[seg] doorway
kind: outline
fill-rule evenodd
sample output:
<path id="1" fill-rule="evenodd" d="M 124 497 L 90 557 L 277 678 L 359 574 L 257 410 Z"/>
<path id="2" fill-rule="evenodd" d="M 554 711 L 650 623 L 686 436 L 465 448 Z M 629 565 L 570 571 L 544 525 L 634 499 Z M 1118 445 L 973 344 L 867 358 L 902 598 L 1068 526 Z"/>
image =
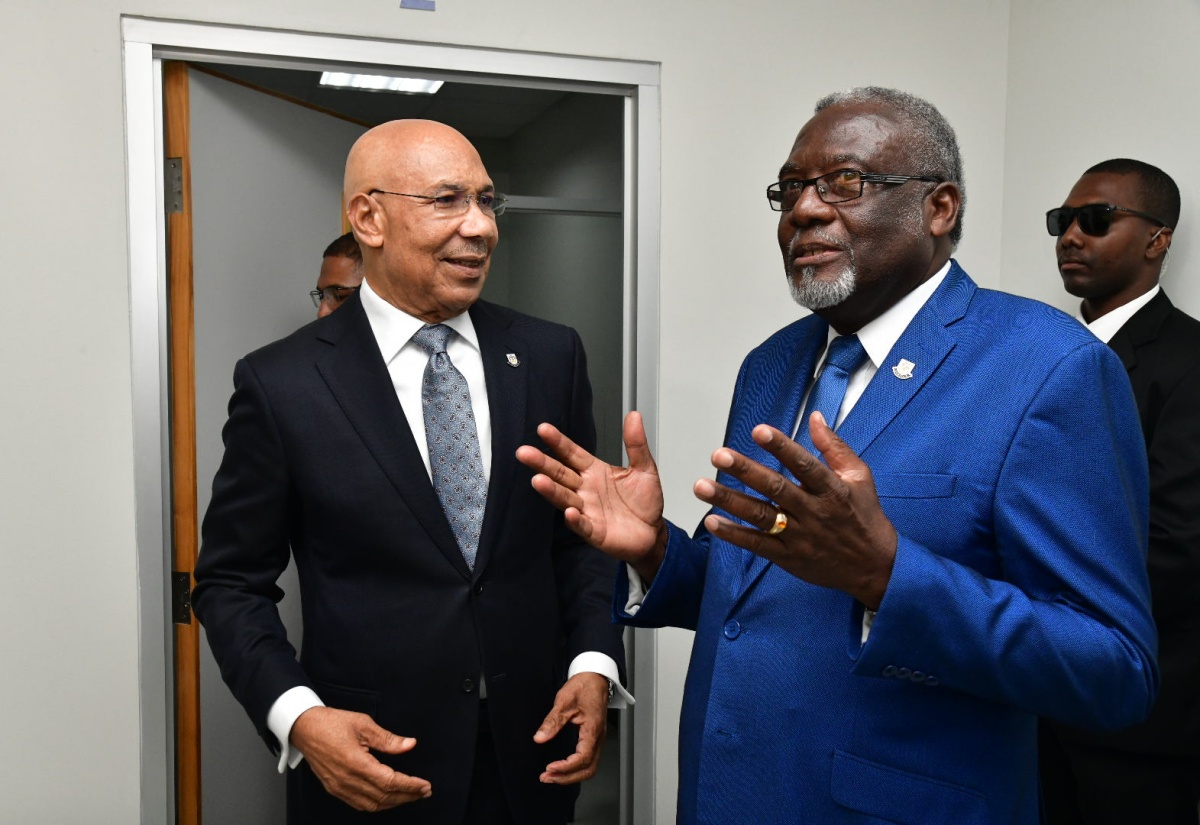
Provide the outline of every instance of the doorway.
<path id="1" fill-rule="evenodd" d="M 638 405 L 653 428 L 657 357 L 652 330 L 657 314 L 657 66 L 470 49 L 467 61 L 461 49 L 126 18 L 124 22 L 126 65 L 127 144 L 129 167 L 130 243 L 138 493 L 139 574 L 142 584 L 142 648 L 143 822 L 174 821 L 174 690 L 166 606 L 170 526 L 165 389 L 172 378 L 166 366 L 161 108 L 158 102 L 163 58 L 199 58 L 220 64 L 290 70 L 361 65 L 365 55 L 381 71 L 439 75 L 484 86 L 549 90 L 561 94 L 561 116 L 596 104 L 615 115 L 613 131 L 619 142 L 620 181 L 605 197 L 570 198 L 554 187 L 571 177 L 553 174 L 548 164 L 522 163 L 521 156 L 544 157 L 547 148 L 509 147 L 503 173 L 492 172 L 500 189 L 529 184 L 529 195 L 515 197 L 512 221 L 501 228 L 510 256 L 497 260 L 488 298 L 577 326 L 589 347 L 597 398 L 610 401 L 611 410 L 596 409 L 603 449 L 611 460 L 619 456 L 619 421 L 624 411 Z M 640 704 L 623 718 L 617 751 L 620 821 L 653 821 L 653 777 L 634 765 L 652 765 L 653 710 L 653 636 L 641 632 L 629 640 L 630 675 Z M 568 291 L 561 306 L 582 308 L 577 317 L 564 317 L 551 298 L 564 288 L 560 272 L 534 264 L 559 250 L 544 249 L 526 266 L 519 251 L 567 237 L 583 222 L 592 223 L 590 249 L 620 273 L 614 284 L 594 283 L 594 295 Z M 311 274 L 286 272 L 291 295 L 302 296 L 320 260 L 310 263 Z M 242 759 L 267 758 L 251 733 L 252 744 L 241 752 Z M 621 333 L 598 345 L 587 339 L 612 330 L 614 318 Z M 231 358 L 221 364 L 221 393 L 227 397 Z M 268 300 L 291 303 L 289 294 L 269 289 Z M 253 330 L 271 340 L 279 335 L 258 323 Z M 201 467 L 197 478 L 204 489 L 212 474 Z M 604 379 L 595 370 L 598 363 L 613 365 Z M 486 164 L 498 169 L 481 139 Z M 472 74 L 446 67 L 472 64 Z M 297 323 L 282 319 L 285 333 Z M 201 298 L 198 294 L 197 323 L 201 323 Z M 504 146 L 490 149 L 499 160 Z"/>
<path id="2" fill-rule="evenodd" d="M 194 246 L 194 347 L 197 513 L 204 513 L 222 451 L 221 434 L 235 360 L 313 319 L 315 311 L 308 299 L 325 245 L 341 234 L 340 197 L 342 167 L 350 145 L 367 127 L 271 94 L 270 89 L 316 87 L 317 72 L 191 64 L 189 75 L 192 239 Z M 501 238 L 483 298 L 577 328 L 588 352 L 601 456 L 620 461 L 622 307 L 621 218 L 623 104 L 616 96 L 554 91 L 520 90 L 528 102 L 520 121 L 450 123 L 473 140 L 500 191 L 537 195 L 512 195 L 515 206 L 498 219 Z M 244 714 L 223 684 L 202 633 L 199 639 L 199 713 L 202 823 L 248 821 L 267 825 L 284 823 L 284 785 Z M 619 741 L 614 736 L 603 752 L 602 773 L 583 787 L 575 821 L 581 825 L 611 825 L 619 820 Z M 286 595 L 279 607 L 293 645 L 299 649 L 301 628 L 296 571 L 290 567 L 279 582 Z M 477 108 L 487 109 L 489 98 L 508 99 L 507 88 L 447 84 L 449 113 L 426 112 L 452 122 L 453 98 L 469 95 Z M 381 121 L 408 108 L 408 99 L 389 109 L 390 96 L 374 94 L 381 111 L 366 122 Z M 587 213 L 562 207 L 562 203 L 593 200 Z M 578 190 L 588 197 L 569 199 Z"/>

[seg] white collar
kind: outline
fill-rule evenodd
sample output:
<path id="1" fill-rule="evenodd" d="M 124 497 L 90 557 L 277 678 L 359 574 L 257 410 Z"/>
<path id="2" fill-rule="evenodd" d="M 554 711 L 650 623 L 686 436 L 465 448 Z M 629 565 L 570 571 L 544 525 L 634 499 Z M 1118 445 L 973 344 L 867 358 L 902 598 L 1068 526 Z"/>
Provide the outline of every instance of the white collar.
<path id="1" fill-rule="evenodd" d="M 364 277 L 359 293 L 370 325 L 385 363 L 389 363 L 410 340 L 415 333 L 424 326 L 425 322 L 399 309 L 382 298 L 370 286 Z M 478 337 L 467 311 L 441 322 L 452 329 L 477 351 L 480 351 Z"/>
<path id="2" fill-rule="evenodd" d="M 1148 303 L 1162 290 L 1157 283 L 1152 289 L 1140 296 L 1094 320 L 1090 325 L 1082 317 L 1082 303 L 1076 315 L 1077 319 L 1082 323 L 1098 338 L 1107 344 L 1119 330 L 1134 314 Z"/>
<path id="3" fill-rule="evenodd" d="M 944 280 L 950 269 L 952 261 L 948 261 L 934 275 L 914 289 L 881 315 L 864 326 L 856 333 L 876 370 L 882 363 L 916 315 Z M 829 342 L 839 334 L 831 327 L 829 331 Z"/>

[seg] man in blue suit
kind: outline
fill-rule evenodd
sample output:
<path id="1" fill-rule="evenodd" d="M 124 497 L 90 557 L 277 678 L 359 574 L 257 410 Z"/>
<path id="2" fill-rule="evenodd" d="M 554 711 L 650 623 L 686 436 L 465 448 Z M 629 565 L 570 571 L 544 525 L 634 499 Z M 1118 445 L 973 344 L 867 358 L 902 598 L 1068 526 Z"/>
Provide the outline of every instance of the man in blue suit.
<path id="1" fill-rule="evenodd" d="M 631 413 L 624 428 L 630 468 L 604 465 L 548 423 L 538 428 L 550 454 L 522 446 L 517 456 L 535 471 L 534 487 L 564 512 L 568 526 L 626 566 L 618 579 L 615 613 L 633 626 L 682 626 L 696 631 L 681 717 L 679 818 L 680 823 L 1032 823 L 1038 821 L 1036 719 L 1040 715 L 1087 727 L 1118 727 L 1144 718 L 1159 686 L 1146 574 L 1147 466 L 1128 383 L 1117 357 L 1067 316 L 1039 303 L 978 288 L 950 256 L 960 235 L 964 198 L 960 157 L 953 131 L 934 106 L 903 92 L 869 87 L 827 97 L 802 129 L 767 198 L 780 215 L 778 235 L 791 292 L 813 314 L 775 333 L 746 357 L 737 380 L 724 445 L 712 454 L 718 477 L 696 481 L 695 494 L 712 507 L 692 537 L 662 517 L 663 495 L 639 415 Z"/>

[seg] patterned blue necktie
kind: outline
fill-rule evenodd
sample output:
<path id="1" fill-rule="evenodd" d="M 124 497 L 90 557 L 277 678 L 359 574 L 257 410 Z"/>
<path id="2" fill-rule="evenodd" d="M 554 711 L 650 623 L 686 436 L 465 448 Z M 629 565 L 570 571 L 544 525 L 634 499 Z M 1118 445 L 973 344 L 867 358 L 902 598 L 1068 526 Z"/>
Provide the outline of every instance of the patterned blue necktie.
<path id="1" fill-rule="evenodd" d="M 474 568 L 487 494 L 487 487 L 469 389 L 465 378 L 452 363 L 446 351 L 447 342 L 453 331 L 447 325 L 425 325 L 411 338 L 429 357 L 422 383 L 423 414 L 433 485 L 451 526 L 461 552 L 469 568 Z"/>
<path id="2" fill-rule="evenodd" d="M 828 425 L 834 429 L 850 377 L 864 362 L 867 355 L 857 335 L 835 337 L 830 343 L 822 370 L 809 395 L 798 429 L 798 440 L 808 449 L 812 449 L 808 423 L 812 412 L 818 410 L 822 413 Z"/>

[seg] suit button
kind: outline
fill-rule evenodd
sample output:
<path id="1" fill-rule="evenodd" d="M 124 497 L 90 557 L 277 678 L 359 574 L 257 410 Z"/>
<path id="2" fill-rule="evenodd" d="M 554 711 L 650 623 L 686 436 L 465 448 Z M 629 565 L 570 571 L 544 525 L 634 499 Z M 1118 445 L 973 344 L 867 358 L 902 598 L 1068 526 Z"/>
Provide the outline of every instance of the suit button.
<path id="1" fill-rule="evenodd" d="M 934 687 L 938 685 L 939 681 L 936 677 L 932 675 L 928 675 L 924 680 L 924 684 L 927 686 Z"/>
<path id="2" fill-rule="evenodd" d="M 464 693 L 470 693 L 474 692 L 475 688 L 475 683 L 472 679 L 468 678 L 463 681 L 462 685 L 462 689 Z"/>
<path id="3" fill-rule="evenodd" d="M 723 632 L 726 638 L 732 640 L 737 639 L 742 630 L 739 622 L 735 620 L 729 620 L 724 626 Z"/>
<path id="4" fill-rule="evenodd" d="M 918 671 L 912 671 L 910 679 L 915 683 L 920 683 L 926 680 L 927 676 L 924 672 Z"/>
<path id="5" fill-rule="evenodd" d="M 897 674 L 897 668 L 893 665 L 888 665 L 883 668 L 882 673 L 883 676 L 889 678 L 894 678 Z"/>
<path id="6" fill-rule="evenodd" d="M 896 672 L 897 677 L 901 679 L 906 679 L 910 678 L 911 674 L 911 669 L 904 667 L 900 667 Z"/>
<path id="7" fill-rule="evenodd" d="M 474 587 L 474 591 L 475 595 L 479 595 L 483 592 L 484 586 L 482 582 L 478 582 Z"/>

